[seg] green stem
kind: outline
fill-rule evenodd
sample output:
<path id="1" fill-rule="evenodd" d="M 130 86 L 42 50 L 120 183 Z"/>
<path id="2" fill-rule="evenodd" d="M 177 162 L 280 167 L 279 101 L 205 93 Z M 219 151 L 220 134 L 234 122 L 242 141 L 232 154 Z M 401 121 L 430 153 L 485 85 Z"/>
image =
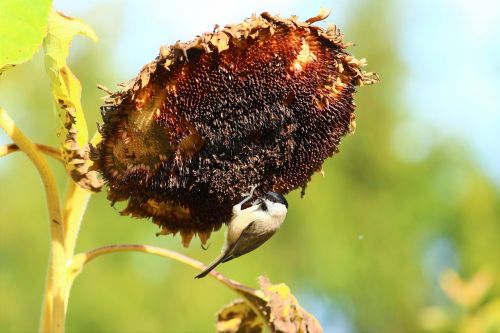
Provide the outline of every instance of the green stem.
<path id="1" fill-rule="evenodd" d="M 90 192 L 80 187 L 69 178 L 69 181 L 66 192 L 63 208 L 64 234 L 65 246 L 65 255 L 67 259 L 73 258 L 77 240 L 82 220 L 88 204 L 91 194 Z M 66 282 L 64 285 L 64 299 L 65 311 L 67 307 L 72 284 L 71 272 L 68 269 L 67 273 Z"/>
<path id="2" fill-rule="evenodd" d="M 59 194 L 57 188 L 55 178 L 49 167 L 45 158 L 39 151 L 36 145 L 33 143 L 20 131 L 4 109 L 0 107 L 0 126 L 21 150 L 25 152 L 32 161 L 37 169 L 41 177 L 45 191 L 49 214 L 51 242 L 50 256 L 43 307 L 40 330 L 44 332 L 62 332 L 64 329 L 65 308 L 64 303 L 64 287 L 66 275 L 66 256 L 65 258 L 63 235 L 64 235 L 62 214 L 61 214 Z"/>
<path id="3" fill-rule="evenodd" d="M 66 258 L 73 258 L 79 233 L 80 227 L 92 193 L 80 187 L 74 182 L 70 180 L 67 189 L 63 208 L 64 234 L 65 248 Z M 69 271 L 65 288 L 64 298 L 66 307 L 67 307 L 69 297 L 73 281 L 71 271 Z M 91 144 L 96 145 L 101 139 L 100 133 L 96 132 L 91 141 Z"/>
<path id="4" fill-rule="evenodd" d="M 172 259 L 197 269 L 201 270 L 205 267 L 203 263 L 177 252 L 170 250 L 153 246 L 140 244 L 117 244 L 115 245 L 110 245 L 101 247 L 82 253 L 75 255 L 74 260 L 74 267 L 75 273 L 79 273 L 81 269 L 86 264 L 100 256 L 107 254 L 119 252 L 141 252 L 155 255 Z M 211 271 L 211 276 L 222 282 L 224 284 L 231 287 L 233 282 L 215 271 Z"/>
<path id="5" fill-rule="evenodd" d="M 74 182 L 70 180 L 67 187 L 63 209 L 64 233 L 66 257 L 69 258 L 73 257 L 75 248 L 82 219 L 87 207 L 91 194 L 92 193 L 80 187 Z"/>
<path id="6" fill-rule="evenodd" d="M 199 270 L 203 270 L 206 266 L 201 262 L 174 251 L 149 245 L 137 244 L 117 244 L 100 247 L 74 256 L 69 269 L 70 273 L 70 284 L 81 272 L 85 264 L 103 255 L 120 252 L 141 252 L 155 255 L 171 259 L 187 265 Z M 227 278 L 213 269 L 209 275 L 214 278 L 243 297 L 256 314 L 260 317 L 270 331 L 269 325 L 264 315 L 254 302 L 256 298 L 261 298 L 256 294 L 256 290 L 243 285 L 233 280 Z"/>
<path id="7" fill-rule="evenodd" d="M 39 151 L 61 162 L 63 162 L 63 160 L 60 151 L 56 148 L 49 146 L 41 144 L 35 144 L 35 145 Z M 0 157 L 2 157 L 14 152 L 20 151 L 20 148 L 15 144 L 7 144 L 9 145 L 0 146 Z"/>

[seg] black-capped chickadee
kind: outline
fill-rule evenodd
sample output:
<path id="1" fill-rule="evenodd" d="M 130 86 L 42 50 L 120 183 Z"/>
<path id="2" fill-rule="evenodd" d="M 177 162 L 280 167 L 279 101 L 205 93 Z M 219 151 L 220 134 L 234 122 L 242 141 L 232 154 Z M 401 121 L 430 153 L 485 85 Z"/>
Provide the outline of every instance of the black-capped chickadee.
<path id="1" fill-rule="evenodd" d="M 280 193 L 274 192 L 268 192 L 263 196 L 259 198 L 248 208 L 242 209 L 242 205 L 250 201 L 257 186 L 253 186 L 250 192 L 245 199 L 233 207 L 233 215 L 226 232 L 226 239 L 220 256 L 199 274 L 194 278 L 201 278 L 205 276 L 219 264 L 228 261 L 252 251 L 257 248 L 269 239 L 279 228 L 285 219 L 287 212 L 288 204 L 285 198 Z"/>

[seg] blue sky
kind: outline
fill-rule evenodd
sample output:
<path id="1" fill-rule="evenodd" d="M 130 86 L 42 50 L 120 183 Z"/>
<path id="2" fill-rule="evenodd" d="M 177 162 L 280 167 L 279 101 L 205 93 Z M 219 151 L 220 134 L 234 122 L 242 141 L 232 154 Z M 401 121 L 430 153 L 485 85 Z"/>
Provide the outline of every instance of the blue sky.
<path id="1" fill-rule="evenodd" d="M 436 134 L 432 141 L 446 140 L 451 135 L 468 143 L 472 148 L 473 156 L 495 181 L 500 185 L 500 0 L 443 0 L 439 1 L 423 0 L 421 1 L 405 1 L 401 9 L 402 32 L 400 36 L 400 51 L 409 71 L 406 87 L 406 101 L 411 113 L 410 123 L 415 117 L 434 127 Z"/>

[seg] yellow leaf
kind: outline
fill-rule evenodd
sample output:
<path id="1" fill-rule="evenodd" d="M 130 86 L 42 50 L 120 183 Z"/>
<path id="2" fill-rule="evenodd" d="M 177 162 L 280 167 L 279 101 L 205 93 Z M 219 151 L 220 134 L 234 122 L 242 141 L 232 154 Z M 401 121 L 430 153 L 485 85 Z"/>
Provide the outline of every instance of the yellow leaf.
<path id="1" fill-rule="evenodd" d="M 487 332 L 496 333 L 500 332 L 500 298 L 496 298 L 488 303 L 472 314 L 466 318 L 462 323 L 460 330 L 461 332 L 466 333 Z"/>
<path id="2" fill-rule="evenodd" d="M 55 107 L 62 124 L 59 135 L 61 142 L 62 153 L 67 170 L 75 182 L 87 189 L 97 191 L 102 185 L 94 172 L 87 171 L 92 164 L 89 158 L 88 139 L 88 130 L 81 104 L 81 85 L 79 81 L 66 64 L 66 59 L 68 55 L 71 42 L 76 35 L 80 34 L 88 37 L 94 41 L 98 41 L 94 31 L 86 24 L 78 19 L 72 18 L 53 10 L 49 16 L 48 31 L 43 43 L 45 54 L 45 67 L 50 80 Z"/>
<path id="3" fill-rule="evenodd" d="M 483 270 L 478 272 L 468 281 L 464 281 L 455 271 L 449 270 L 444 273 L 440 282 L 443 290 L 449 298 L 457 304 L 467 308 L 471 308 L 475 306 L 483 299 L 493 283 L 493 279 L 489 273 Z"/>

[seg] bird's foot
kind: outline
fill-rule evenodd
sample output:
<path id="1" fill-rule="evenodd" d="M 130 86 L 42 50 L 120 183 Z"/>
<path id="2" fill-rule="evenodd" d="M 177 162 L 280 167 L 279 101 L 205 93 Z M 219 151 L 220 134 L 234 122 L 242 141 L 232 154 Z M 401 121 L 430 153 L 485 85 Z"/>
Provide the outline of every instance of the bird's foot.
<path id="1" fill-rule="evenodd" d="M 250 189 L 250 192 L 248 193 L 243 193 L 241 196 L 246 198 L 243 200 L 248 200 L 252 198 L 254 193 L 256 189 L 259 185 L 260 184 L 255 184 L 257 185 L 252 185 Z"/>
<path id="2" fill-rule="evenodd" d="M 242 210 L 241 209 L 242 205 L 249 201 L 253 196 L 256 189 L 259 185 L 260 184 L 257 184 L 252 186 L 251 187 L 250 191 L 251 192 L 242 194 L 245 198 L 239 203 L 234 206 L 233 207 L 233 214 L 235 214 Z"/>

